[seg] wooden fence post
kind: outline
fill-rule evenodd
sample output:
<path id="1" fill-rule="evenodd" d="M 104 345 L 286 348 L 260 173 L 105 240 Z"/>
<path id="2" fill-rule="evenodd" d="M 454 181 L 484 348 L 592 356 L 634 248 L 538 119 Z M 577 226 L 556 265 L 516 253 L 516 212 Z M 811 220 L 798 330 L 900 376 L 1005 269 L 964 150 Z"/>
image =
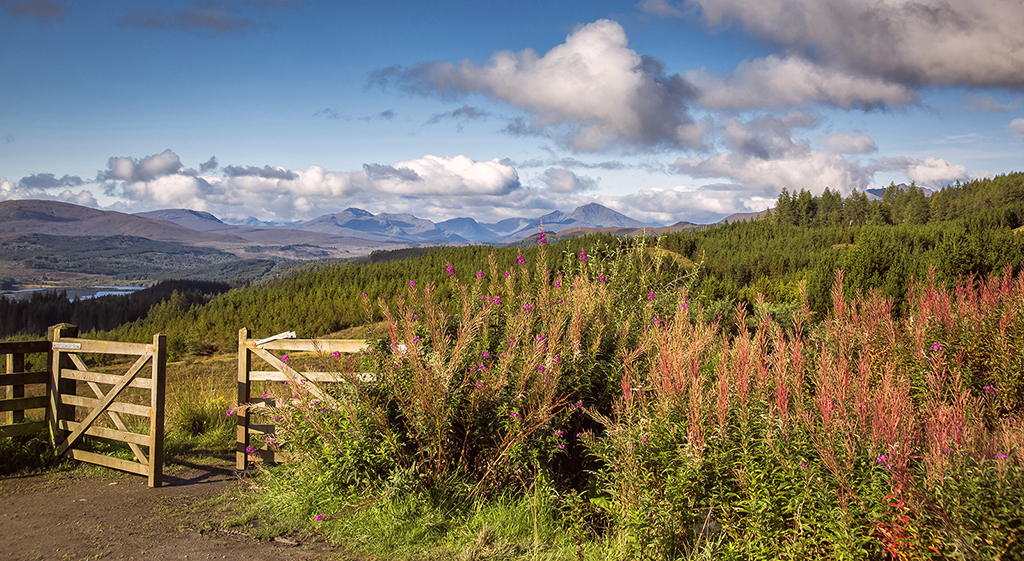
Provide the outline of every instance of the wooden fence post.
<path id="1" fill-rule="evenodd" d="M 249 328 L 243 328 L 239 331 L 238 346 L 237 397 L 236 415 L 237 419 L 236 448 L 236 470 L 245 470 L 248 466 L 249 425 L 250 421 L 247 405 L 250 397 L 250 386 L 251 352 L 245 344 L 250 336 Z"/>
<path id="2" fill-rule="evenodd" d="M 7 355 L 6 366 L 6 373 L 24 372 L 24 354 L 20 353 L 12 353 Z M 4 424 L 9 425 L 20 423 L 24 420 L 24 410 L 7 412 Z M 20 398 L 24 397 L 24 385 L 12 385 L 7 392 L 7 398 Z"/>
<path id="3" fill-rule="evenodd" d="M 164 429 L 165 384 L 166 372 L 167 340 L 165 334 L 155 334 L 153 340 L 154 353 L 152 357 L 152 377 L 151 402 L 149 460 L 150 460 L 149 487 L 162 487 Z"/>
<path id="4" fill-rule="evenodd" d="M 78 337 L 78 327 L 71 324 L 63 323 L 48 327 L 47 338 L 51 345 L 48 354 L 49 361 L 50 379 L 47 389 L 49 395 L 52 443 L 55 447 L 62 443 L 71 432 L 60 430 L 60 420 L 75 421 L 75 405 L 64 405 L 61 399 L 61 395 L 76 395 L 78 383 L 74 380 L 60 378 L 60 370 L 67 360 L 59 350 L 53 349 L 53 342 L 63 337 Z"/>

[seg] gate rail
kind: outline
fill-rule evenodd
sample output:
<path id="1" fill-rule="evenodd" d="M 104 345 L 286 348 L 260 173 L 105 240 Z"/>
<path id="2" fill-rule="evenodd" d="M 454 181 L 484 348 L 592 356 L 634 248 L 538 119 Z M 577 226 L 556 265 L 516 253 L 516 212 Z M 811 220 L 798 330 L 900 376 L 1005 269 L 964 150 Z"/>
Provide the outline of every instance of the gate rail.
<path id="1" fill-rule="evenodd" d="M 50 328 L 48 335 L 51 349 L 49 414 L 56 455 L 147 476 L 151 487 L 161 487 L 163 471 L 164 412 L 166 367 L 166 335 L 155 334 L 152 344 L 143 344 L 103 341 L 76 338 L 78 328 L 63 324 Z M 87 451 L 78 448 L 84 436 L 124 442 L 128 445 L 135 457 L 135 462 Z M 133 365 L 124 374 L 112 374 L 87 365 L 82 355 L 104 354 L 138 356 Z M 149 390 L 149 405 L 116 401 L 128 387 Z M 149 418 L 149 434 L 132 432 L 122 414 Z M 84 381 L 96 398 L 77 396 L 77 384 Z M 105 414 L 113 422 L 115 430 L 95 425 L 95 421 Z M 78 407 L 89 411 L 81 421 L 75 421 Z M 149 377 L 140 377 L 147 363 L 151 372 Z M 142 447 L 148 447 L 148 456 Z"/>
<path id="2" fill-rule="evenodd" d="M 25 397 L 25 385 L 44 385 L 49 381 L 48 370 L 25 371 L 25 354 L 49 354 L 50 342 L 44 339 L 34 341 L 0 342 L 0 355 L 6 355 L 6 372 L 0 374 L 0 388 L 5 390 L 0 396 L 0 437 L 15 436 L 37 432 L 45 429 L 47 425 L 45 420 L 33 421 L 25 421 L 25 412 L 40 409 L 47 409 L 48 399 L 44 389 L 43 395 Z"/>
<path id="3" fill-rule="evenodd" d="M 250 337 L 250 329 L 244 328 L 239 331 L 238 350 L 236 461 L 236 470 L 247 470 L 250 456 L 256 456 L 267 462 L 280 462 L 284 460 L 282 455 L 270 449 L 255 449 L 249 446 L 249 435 L 256 434 L 266 437 L 275 435 L 276 426 L 272 424 L 256 424 L 250 422 L 251 409 L 262 407 L 272 407 L 276 405 L 273 399 L 251 397 L 251 383 L 255 381 L 274 382 L 303 381 L 305 389 L 318 399 L 326 402 L 331 400 L 320 384 L 337 381 L 336 373 L 326 372 L 301 372 L 294 369 L 277 357 L 272 351 L 334 353 L 355 353 L 367 348 L 364 340 L 277 339 L 271 340 L 257 340 Z M 255 356 L 275 370 L 252 370 L 252 361 Z"/>

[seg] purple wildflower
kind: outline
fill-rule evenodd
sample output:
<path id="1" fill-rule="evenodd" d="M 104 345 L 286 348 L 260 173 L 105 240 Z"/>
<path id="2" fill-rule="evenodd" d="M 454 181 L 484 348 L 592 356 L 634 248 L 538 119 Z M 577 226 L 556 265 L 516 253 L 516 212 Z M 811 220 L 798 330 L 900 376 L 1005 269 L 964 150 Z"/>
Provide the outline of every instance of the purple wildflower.
<path id="1" fill-rule="evenodd" d="M 326 517 L 322 514 L 317 514 L 314 518 L 315 521 L 320 522 L 318 521 L 323 521 L 325 518 Z"/>
<path id="2" fill-rule="evenodd" d="M 291 359 L 290 358 L 287 354 L 283 356 L 281 360 L 285 363 L 289 363 Z"/>
<path id="3" fill-rule="evenodd" d="M 1001 453 L 994 455 L 995 460 L 996 459 L 1005 459 L 1008 457 L 1007 454 Z"/>
<path id="4" fill-rule="evenodd" d="M 479 270 L 477 274 L 476 275 L 477 278 L 483 278 L 484 274 L 482 270 Z"/>
<path id="5" fill-rule="evenodd" d="M 416 285 L 415 281 L 409 281 L 409 286 L 411 287 L 415 287 Z"/>
<path id="6" fill-rule="evenodd" d="M 455 274 L 454 268 L 451 264 L 447 264 L 446 267 L 446 274 L 450 276 Z"/>
<path id="7" fill-rule="evenodd" d="M 522 254 L 518 254 L 517 257 L 517 264 L 520 265 L 524 265 L 525 263 L 525 259 Z"/>
<path id="8" fill-rule="evenodd" d="M 579 260 L 584 262 L 587 261 L 587 255 L 585 251 L 586 250 L 581 250 L 579 254 Z"/>
<path id="9" fill-rule="evenodd" d="M 340 351 L 335 351 L 332 353 L 332 357 L 335 358 L 339 358 L 341 355 Z"/>

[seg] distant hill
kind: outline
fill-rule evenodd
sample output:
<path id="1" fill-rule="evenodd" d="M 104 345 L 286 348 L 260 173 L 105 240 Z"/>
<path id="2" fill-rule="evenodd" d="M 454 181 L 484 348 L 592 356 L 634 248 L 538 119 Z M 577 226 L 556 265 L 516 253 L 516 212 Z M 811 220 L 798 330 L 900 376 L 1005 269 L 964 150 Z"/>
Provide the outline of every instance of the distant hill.
<path id="1" fill-rule="evenodd" d="M 26 200 L 0 201 L 0 232 L 13 233 L 36 233 L 67 236 L 102 236 L 121 235 L 147 238 L 153 240 L 186 244 L 197 244 L 214 242 L 229 243 L 244 243 L 242 239 L 232 235 L 200 232 L 171 222 L 112 211 L 105 211 L 58 201 Z"/>

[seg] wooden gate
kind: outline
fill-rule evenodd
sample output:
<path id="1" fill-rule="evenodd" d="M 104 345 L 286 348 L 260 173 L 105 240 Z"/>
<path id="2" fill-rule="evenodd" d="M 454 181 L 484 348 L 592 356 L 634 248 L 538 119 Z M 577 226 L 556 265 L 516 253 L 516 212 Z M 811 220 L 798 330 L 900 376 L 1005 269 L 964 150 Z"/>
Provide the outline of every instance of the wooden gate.
<path id="1" fill-rule="evenodd" d="M 244 328 L 239 331 L 238 350 L 238 375 L 236 461 L 236 469 L 241 470 L 247 469 L 250 456 L 256 456 L 266 462 L 279 462 L 283 460 L 280 454 L 269 448 L 257 448 L 250 446 L 250 435 L 254 434 L 272 438 L 277 428 L 272 424 L 255 424 L 250 422 L 252 409 L 262 407 L 275 407 L 274 400 L 265 398 L 251 398 L 252 382 L 300 382 L 311 395 L 324 402 L 332 401 L 322 384 L 337 381 L 336 373 L 296 371 L 273 352 L 357 353 L 366 348 L 365 340 L 273 339 L 257 340 L 250 338 L 250 329 Z M 252 357 L 259 358 L 274 370 L 252 370 Z"/>
<path id="2" fill-rule="evenodd" d="M 47 425 L 44 417 L 48 402 L 46 386 L 49 379 L 48 370 L 25 371 L 26 355 L 37 354 L 47 355 L 47 365 L 50 342 L 44 340 L 36 341 L 10 342 L 0 342 L 0 356 L 6 357 L 6 373 L 0 374 L 0 389 L 6 390 L 0 393 L 0 410 L 2 414 L 0 426 L 0 437 L 22 435 L 45 430 Z M 26 420 L 25 411 L 39 410 L 38 421 Z M 31 395 L 26 397 L 26 386 L 29 386 Z"/>
<path id="3" fill-rule="evenodd" d="M 166 349 L 166 335 L 156 334 L 151 345 L 80 339 L 74 326 L 63 324 L 50 328 L 48 334 L 51 352 L 49 394 L 49 414 L 56 455 L 62 456 L 142 475 L 148 476 L 150 488 L 162 486 Z M 135 462 L 80 449 L 84 435 L 127 443 L 135 457 Z M 84 355 L 104 355 L 138 356 L 127 372 L 115 374 L 101 371 L 99 367 L 87 365 Z M 117 401 L 127 387 L 148 390 L 148 404 Z M 134 433 L 124 415 L 148 418 L 149 434 Z M 95 397 L 77 396 L 77 382 L 84 382 Z M 115 428 L 99 427 L 95 422 L 105 414 Z M 76 421 L 78 408 L 87 411 L 81 421 Z M 140 376 L 148 363 L 149 377 Z M 143 448 L 148 447 L 148 456 Z"/>

